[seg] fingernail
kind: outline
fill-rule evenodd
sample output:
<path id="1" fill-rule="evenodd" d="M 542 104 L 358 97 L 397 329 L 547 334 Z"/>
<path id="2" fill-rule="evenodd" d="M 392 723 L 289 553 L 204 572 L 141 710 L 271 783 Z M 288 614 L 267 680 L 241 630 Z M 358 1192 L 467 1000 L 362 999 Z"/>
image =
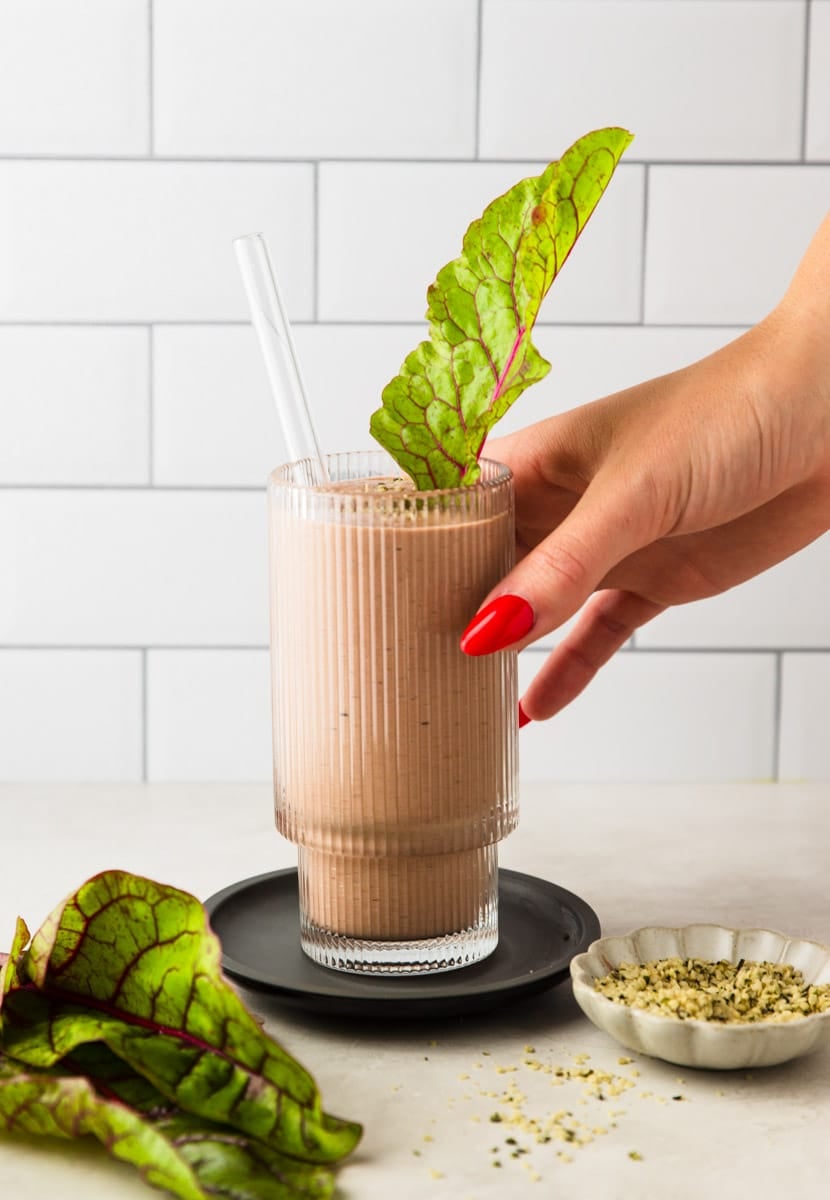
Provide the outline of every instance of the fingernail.
<path id="1" fill-rule="evenodd" d="M 496 598 L 477 613 L 462 635 L 460 644 L 463 652 L 474 657 L 495 652 L 507 648 L 525 636 L 532 628 L 535 622 L 535 614 L 530 604 L 520 596 L 507 594 Z"/>
<path id="2" fill-rule="evenodd" d="M 526 714 L 520 701 L 518 705 L 518 726 L 520 730 L 522 728 L 531 721 L 531 718 Z"/>

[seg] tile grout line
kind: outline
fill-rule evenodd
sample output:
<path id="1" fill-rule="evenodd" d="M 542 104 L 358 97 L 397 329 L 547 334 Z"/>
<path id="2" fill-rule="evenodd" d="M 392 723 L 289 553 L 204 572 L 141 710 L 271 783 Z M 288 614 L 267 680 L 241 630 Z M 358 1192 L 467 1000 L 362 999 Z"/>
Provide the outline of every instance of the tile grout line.
<path id="1" fill-rule="evenodd" d="M 0 643 L 0 652 L 32 651 L 55 652 L 134 652 L 138 650 L 154 652 L 264 652 L 269 648 L 267 643 L 196 643 L 192 644 L 172 643 L 153 643 L 144 645 L 133 643 Z M 637 657 L 649 655 L 738 655 L 742 656 L 763 655 L 777 656 L 790 655 L 830 656 L 830 645 L 789 647 L 761 646 L 742 647 L 701 645 L 693 647 L 650 647 L 636 646 Z M 553 647 L 549 645 L 538 645 L 534 644 L 521 651 L 523 655 L 547 655 Z M 633 653 L 636 648 L 624 645 L 619 652 Z"/>
<path id="2" fill-rule="evenodd" d="M 185 484 L 165 483 L 161 484 L 147 483 L 140 484 L 128 483 L 41 483 L 29 484 L 0 482 L 0 493 L 29 492 L 39 493 L 46 492 L 75 492 L 79 493 L 96 492 L 145 493 L 162 494 L 166 493 L 219 494 L 264 494 L 266 484 L 231 484 L 209 483 Z"/>
<path id="3" fill-rule="evenodd" d="M 399 157 L 358 155 L 352 156 L 322 155 L 276 156 L 149 154 L 114 154 L 0 153 L 0 162 L 75 164 L 109 163 L 182 165 L 207 164 L 232 167 L 237 165 L 308 166 L 316 162 L 351 165 L 388 166 L 406 165 L 451 166 L 520 166 L 531 167 L 545 165 L 545 154 L 516 157 L 426 156 Z M 620 168 L 644 166 L 697 169 L 784 168 L 792 169 L 806 167 L 822 169 L 830 166 L 830 157 L 805 161 L 792 157 L 745 159 L 651 159 L 627 158 Z"/>
<path id="4" fill-rule="evenodd" d="M 149 155 L 152 159 L 155 154 L 155 121 L 154 88 L 155 63 L 154 58 L 154 0 L 148 0 L 147 16 L 148 48 L 148 132 Z"/>
<path id="5" fill-rule="evenodd" d="M 640 278 L 640 305 L 639 322 L 640 326 L 645 326 L 647 262 L 648 227 L 649 203 L 650 167 L 647 163 L 644 169 L 643 200 L 642 239 Z"/>
<path id="6" fill-rule="evenodd" d="M 249 326 L 250 320 L 233 318 L 218 320 L 211 319 L 113 320 L 7 320 L 0 318 L 0 329 L 26 328 L 31 329 L 72 328 L 90 330 L 160 327 L 183 328 L 237 328 Z M 424 320 L 415 316 L 405 319 L 351 318 L 298 319 L 291 322 L 293 327 L 341 327 L 386 328 L 425 327 Z M 642 326 L 638 320 L 618 321 L 550 321 L 543 318 L 536 321 L 536 328 L 549 329 L 638 329 Z M 691 320 L 682 322 L 649 322 L 647 328 L 689 331 L 705 329 L 724 329 L 749 330 L 753 326 L 746 321 L 712 322 Z"/>
<path id="7" fill-rule="evenodd" d="M 147 397 L 148 411 L 148 442 L 147 446 L 148 458 L 148 486 L 153 488 L 155 480 L 154 447 L 155 426 L 155 357 L 154 328 L 151 324 L 148 328 L 148 393 Z"/>
<path id="8" fill-rule="evenodd" d="M 483 0 L 478 0 L 477 7 L 476 54 L 476 66 L 474 88 L 474 157 L 477 162 L 480 157 L 481 111 L 481 86 L 483 43 Z"/>
<path id="9" fill-rule="evenodd" d="M 783 651 L 777 650 L 775 656 L 775 666 L 773 700 L 773 727 L 771 772 L 773 780 L 780 781 L 781 738 L 782 734 L 782 701 Z"/>
<path id="10" fill-rule="evenodd" d="M 801 164 L 806 164 L 807 128 L 809 89 L 809 74 L 812 8 L 812 0 L 806 0 L 804 19 L 805 24 L 804 29 L 803 64 L 802 95 L 800 151 L 800 158 Z"/>
<path id="11" fill-rule="evenodd" d="M 141 676 L 142 684 L 141 688 L 142 724 L 142 782 L 146 783 L 148 779 L 148 657 L 148 648 L 144 646 L 141 650 Z"/>
<path id="12" fill-rule="evenodd" d="M 313 323 L 318 323 L 320 304 L 320 166 L 319 161 L 314 161 L 313 168 L 312 235 L 312 313 Z"/>
<path id="13" fill-rule="evenodd" d="M 746 655 L 778 655 L 789 654 L 830 655 L 830 644 L 811 646 L 768 646 L 760 645 L 740 646 L 703 644 L 693 646 L 683 645 L 665 645 L 657 646 L 636 644 L 635 648 L 638 656 L 655 655 L 723 655 L 727 654 Z M 523 650 L 521 654 L 547 654 L 552 647 L 532 644 Z"/>
<path id="14" fill-rule="evenodd" d="M 4 653 L 21 651 L 25 652 L 72 653 L 80 652 L 87 653 L 139 652 L 143 654 L 166 652 L 185 653 L 194 652 L 203 653 L 224 652 L 241 653 L 254 652 L 259 653 L 268 652 L 270 646 L 266 643 L 246 644 L 135 644 L 90 644 L 86 643 L 42 644 L 0 644 L 0 652 Z"/>

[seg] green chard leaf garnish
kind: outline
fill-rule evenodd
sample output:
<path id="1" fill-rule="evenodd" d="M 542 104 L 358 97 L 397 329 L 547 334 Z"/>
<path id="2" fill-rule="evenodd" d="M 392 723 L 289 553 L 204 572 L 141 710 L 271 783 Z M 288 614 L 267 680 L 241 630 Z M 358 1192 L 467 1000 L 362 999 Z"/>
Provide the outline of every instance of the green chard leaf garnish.
<path id="1" fill-rule="evenodd" d="M 329 1168 L 297 1161 L 233 1129 L 187 1114 L 171 1105 L 147 1081 L 127 1071 L 114 1056 L 109 1064 L 106 1048 L 95 1046 L 88 1055 L 77 1054 L 64 1066 L 45 1071 L 26 1070 L 0 1052 L 0 1130 L 71 1138 L 94 1135 L 114 1157 L 135 1166 L 147 1183 L 186 1200 L 205 1200 L 223 1196 L 231 1200 L 305 1200 L 324 1200 L 333 1194 L 334 1176 Z M 69 1074 L 69 1064 L 83 1074 Z"/>
<path id="2" fill-rule="evenodd" d="M 146 1181 L 186 1200 L 220 1196 L 243 1200 L 328 1197 L 335 1187 L 331 1166 L 351 1152 L 361 1135 L 360 1126 L 325 1114 L 313 1078 L 275 1041 L 265 1033 L 220 974 L 220 948 L 200 903 L 186 892 L 123 872 L 109 871 L 88 881 L 52 913 L 32 939 L 21 920 L 0 979 L 0 1129 L 70 1136 L 93 1134 L 116 1156 L 136 1164 Z"/>
<path id="3" fill-rule="evenodd" d="M 539 176 L 525 179 L 491 203 L 465 234 L 461 255 L 440 271 L 427 293 L 430 337 L 407 356 L 398 375 L 384 388 L 381 407 L 371 416 L 370 431 L 421 490 L 472 485 L 480 475 L 479 458 L 488 432 L 527 386 L 544 378 L 551 366 L 532 345 L 530 335 L 544 298 L 605 189 L 632 135 L 620 128 L 607 128 L 583 136 Z"/>

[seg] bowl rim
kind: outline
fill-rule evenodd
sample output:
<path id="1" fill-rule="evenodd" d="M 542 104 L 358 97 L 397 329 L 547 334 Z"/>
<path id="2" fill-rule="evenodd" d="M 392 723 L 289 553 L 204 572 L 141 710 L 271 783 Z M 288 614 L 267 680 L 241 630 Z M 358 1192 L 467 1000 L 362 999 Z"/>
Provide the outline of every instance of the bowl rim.
<path id="1" fill-rule="evenodd" d="M 586 950 L 571 960 L 570 973 L 574 990 L 581 989 L 590 994 L 594 1002 L 611 1011 L 625 1010 L 636 1021 L 663 1022 L 673 1019 L 671 1014 L 655 1013 L 621 1004 L 600 993 L 592 985 L 594 979 L 602 977 L 588 973 L 586 963 L 595 955 L 601 953 L 601 947 L 611 941 L 632 939 L 641 934 L 657 932 L 681 933 L 692 928 L 716 930 L 731 934 L 754 933 L 768 933 L 792 943 L 801 943 L 822 950 L 830 963 L 830 946 L 813 939 L 791 935 L 778 930 L 759 926 L 727 926 L 714 922 L 693 922 L 684 926 L 645 925 L 624 934 L 608 935 L 595 940 Z M 697 1018 L 674 1018 L 678 1026 L 730 1032 L 740 1032 L 740 1036 L 759 1035 L 759 1031 L 774 1029 L 802 1029 L 811 1023 L 816 1024 L 830 1019 L 830 1008 L 823 1012 L 806 1014 L 789 1021 L 777 1021 L 766 1019 L 753 1022 L 715 1022 Z"/>

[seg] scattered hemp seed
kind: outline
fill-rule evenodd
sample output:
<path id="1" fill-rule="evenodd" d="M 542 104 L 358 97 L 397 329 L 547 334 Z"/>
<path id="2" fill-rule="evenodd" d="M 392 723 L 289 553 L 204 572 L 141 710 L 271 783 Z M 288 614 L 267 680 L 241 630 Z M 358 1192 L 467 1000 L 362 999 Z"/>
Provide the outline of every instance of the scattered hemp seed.
<path id="1" fill-rule="evenodd" d="M 628 1092 L 650 1103 L 668 1105 L 669 1096 L 659 1096 L 641 1088 L 640 1071 L 631 1065 L 635 1060 L 625 1055 L 624 1072 L 590 1063 L 590 1054 L 571 1054 L 569 1066 L 552 1060 L 528 1047 L 516 1065 L 500 1063 L 501 1053 L 490 1064 L 475 1063 L 476 1068 L 485 1065 L 487 1070 L 458 1085 L 465 1099 L 482 1105 L 480 1112 L 471 1114 L 468 1120 L 483 1124 L 487 1122 L 501 1126 L 493 1135 L 502 1140 L 491 1146 L 485 1160 L 509 1176 L 511 1170 L 520 1169 L 537 1182 L 543 1165 L 555 1170 L 574 1161 L 577 1155 L 601 1139 L 619 1134 L 616 1118 L 624 1117 L 627 1110 L 619 1106 L 619 1097 Z M 622 1145 L 618 1153 L 627 1153 Z M 556 1107 L 557 1094 L 561 1107 Z"/>
<path id="2" fill-rule="evenodd" d="M 675 957 L 640 963 L 622 963 L 607 975 L 594 981 L 595 990 L 614 1002 L 633 1008 L 672 1017 L 725 1023 L 784 1022 L 830 1010 L 830 984 L 806 984 L 802 973 L 791 965 L 741 960 L 738 964 Z"/>
<path id="3" fill-rule="evenodd" d="M 628 1157 L 633 1161 L 639 1162 L 643 1161 L 643 1157 L 637 1150 L 633 1150 L 628 1152 Z"/>

